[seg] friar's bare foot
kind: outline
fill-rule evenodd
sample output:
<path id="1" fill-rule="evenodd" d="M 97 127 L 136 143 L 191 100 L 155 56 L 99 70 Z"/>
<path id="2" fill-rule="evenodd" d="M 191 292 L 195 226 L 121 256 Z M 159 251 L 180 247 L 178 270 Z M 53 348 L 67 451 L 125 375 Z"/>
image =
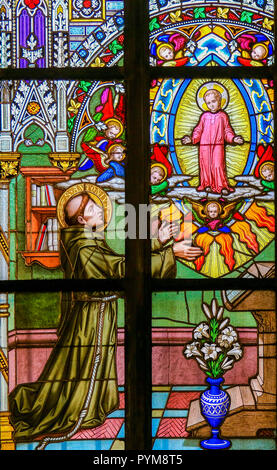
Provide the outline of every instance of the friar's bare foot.
<path id="1" fill-rule="evenodd" d="M 211 187 L 206 187 L 205 190 L 207 192 L 211 192 Z"/>

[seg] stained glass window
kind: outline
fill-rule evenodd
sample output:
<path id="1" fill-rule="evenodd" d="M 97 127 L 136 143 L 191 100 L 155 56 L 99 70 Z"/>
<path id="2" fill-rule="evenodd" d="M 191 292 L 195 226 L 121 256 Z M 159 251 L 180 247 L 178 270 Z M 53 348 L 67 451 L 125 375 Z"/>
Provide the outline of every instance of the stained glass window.
<path id="1" fill-rule="evenodd" d="M 214 413 L 214 419 L 225 416 L 224 407 L 229 410 L 229 414 L 221 424 L 211 424 L 219 429 L 223 437 L 218 440 L 217 445 L 234 450 L 250 450 L 254 444 L 256 450 L 269 450 L 276 449 L 274 439 L 276 423 L 275 407 L 276 385 L 276 363 L 270 351 L 276 339 L 275 327 L 276 323 L 276 304 L 275 293 L 271 291 L 231 291 L 189 291 L 154 293 L 153 298 L 152 323 L 152 433 L 154 450 L 201 450 L 210 440 L 212 434 L 205 418 L 212 407 L 212 390 L 206 397 L 207 381 L 211 378 L 221 384 L 221 391 L 218 395 L 217 409 Z M 268 409 L 266 413 L 260 413 L 261 408 Z M 213 432 L 214 444 L 218 433 Z M 257 344 L 262 345 L 257 355 Z M 224 403 L 220 409 L 219 402 Z"/>
<path id="2" fill-rule="evenodd" d="M 257 66 L 272 65 L 274 56 L 274 0 L 213 1 L 199 0 L 193 2 L 176 0 L 150 0 L 150 21 L 149 25 L 150 35 L 150 63 L 154 66 L 168 66 L 172 67 L 185 66 L 204 66 L 208 65 L 235 66 Z"/>
<path id="3" fill-rule="evenodd" d="M 204 449 L 212 432 L 229 450 L 276 449 L 276 281 L 275 277 L 274 106 L 274 5 L 272 0 L 209 1 L 165 0 L 52 0 L 0 0 L 0 343 L 0 450 L 58 449 L 62 458 L 72 456 L 71 450 L 88 450 L 89 465 L 105 463 L 98 458 L 133 450 L 157 464 L 153 450 L 159 450 L 158 463 L 187 463 L 186 451 Z M 200 393 L 209 391 L 208 379 L 214 379 L 224 374 L 223 386 L 216 389 L 222 399 L 227 416 L 218 433 L 200 407 Z M 219 142 L 211 141 L 216 132 Z M 209 126 L 201 125 L 209 117 Z M 31 410 L 27 420 L 25 410 Z"/>
<path id="4" fill-rule="evenodd" d="M 88 292 L 74 292 L 72 299 L 70 293 L 50 292 L 36 293 L 23 292 L 6 295 L 14 316 L 14 324 L 9 333 L 9 405 L 12 415 L 12 423 L 18 450 L 86 450 L 120 450 L 124 449 L 124 386 L 125 382 L 124 369 L 124 300 L 118 292 L 109 296 L 97 298 Z M 4 385 L 2 380 L 1 389 Z"/>
<path id="5" fill-rule="evenodd" d="M 42 0 L 13 0 L 9 1 L 1 0 L 0 4 L 1 18 L 1 26 L 0 41 L 2 53 L 1 58 L 1 67 L 29 68 L 38 67 L 93 67 L 107 67 L 123 64 L 124 20 L 124 1 L 102 0 L 56 0 L 49 2 Z"/>
<path id="6" fill-rule="evenodd" d="M 94 240 L 88 243 L 89 235 L 83 232 L 84 247 L 94 244 L 94 261 L 98 250 L 101 268 L 97 267 L 92 277 L 124 277 L 124 233 L 118 221 L 122 218 L 125 194 L 124 189 L 124 178 L 126 150 L 125 133 L 124 88 L 123 83 L 82 81 L 22 81 L 15 83 L 2 82 L 2 95 L 4 100 L 5 118 L 1 142 L 3 152 L 0 157 L 1 178 L 12 179 L 9 192 L 10 208 L 6 204 L 6 200 L 3 194 L 7 189 L 1 190 L 4 209 L 13 222 L 10 226 L 11 235 L 10 248 L 10 279 L 33 279 L 62 277 L 75 278 L 86 276 L 72 268 L 75 263 L 64 266 L 69 258 L 67 234 L 71 231 L 72 239 L 78 234 L 69 227 L 74 227 L 77 207 L 81 198 L 88 194 L 93 202 L 94 215 L 91 219 L 94 233 Z M 86 267 L 92 266 L 91 257 L 87 252 Z M 110 240 L 110 249 L 104 242 L 104 233 Z M 109 255 L 113 255 L 113 270 L 108 262 Z M 3 233 L 3 239 L 8 237 L 7 226 Z M 20 168 L 17 180 L 12 178 Z M 79 213 L 85 217 L 90 217 L 90 214 Z M 100 259 L 105 260 L 106 269 Z"/>
<path id="7" fill-rule="evenodd" d="M 274 257 L 275 224 L 274 215 L 273 98 L 273 84 L 270 80 L 244 79 L 186 79 L 153 80 L 150 94 L 151 110 L 150 138 L 153 150 L 151 157 L 151 196 L 153 215 L 159 211 L 158 217 L 164 225 L 165 234 L 172 227 L 173 238 L 165 235 L 160 227 L 160 238 L 170 244 L 177 258 L 177 277 L 214 277 L 242 276 L 254 261 L 273 263 Z"/>

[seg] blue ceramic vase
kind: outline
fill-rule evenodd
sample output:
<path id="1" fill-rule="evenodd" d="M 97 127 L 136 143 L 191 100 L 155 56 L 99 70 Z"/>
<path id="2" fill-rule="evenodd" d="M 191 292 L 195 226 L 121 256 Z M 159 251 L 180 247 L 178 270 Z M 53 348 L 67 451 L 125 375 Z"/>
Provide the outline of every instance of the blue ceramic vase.
<path id="1" fill-rule="evenodd" d="M 217 379 L 208 377 L 206 380 L 210 387 L 201 394 L 200 398 L 201 412 L 211 427 L 212 436 L 208 439 L 201 441 L 201 447 L 205 449 L 215 450 L 216 449 L 226 449 L 231 446 L 231 442 L 221 438 L 219 429 L 223 422 L 228 412 L 230 405 L 230 397 L 228 393 L 220 388 L 220 385 L 224 382 L 224 378 L 217 378 Z"/>

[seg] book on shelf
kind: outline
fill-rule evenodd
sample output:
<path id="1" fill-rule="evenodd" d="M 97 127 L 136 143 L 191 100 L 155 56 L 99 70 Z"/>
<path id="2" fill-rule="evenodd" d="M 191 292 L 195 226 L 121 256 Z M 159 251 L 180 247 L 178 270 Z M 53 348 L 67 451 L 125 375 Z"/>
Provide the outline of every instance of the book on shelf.
<path id="1" fill-rule="evenodd" d="M 48 184 L 39 186 L 40 185 L 32 184 L 31 189 L 32 206 L 40 207 L 51 206 L 56 206 L 56 201 L 53 188 L 52 186 Z"/>
<path id="2" fill-rule="evenodd" d="M 54 251 L 53 242 L 53 231 L 52 233 L 53 219 L 51 218 L 47 220 L 47 224 L 48 238 L 48 247 L 49 251 Z"/>
<path id="3" fill-rule="evenodd" d="M 36 206 L 37 204 L 36 205 L 37 199 L 36 195 L 37 191 L 36 188 L 37 188 L 36 184 L 32 184 L 31 186 L 31 190 L 32 206 Z"/>
<path id="4" fill-rule="evenodd" d="M 42 251 L 47 249 L 47 224 L 46 222 L 42 224 L 37 238 L 35 250 L 38 251 Z"/>
<path id="5" fill-rule="evenodd" d="M 52 221 L 52 227 L 53 241 L 53 245 L 54 251 L 58 251 L 59 247 L 59 242 L 58 237 L 59 231 L 58 220 L 57 218 L 53 218 Z"/>
<path id="6" fill-rule="evenodd" d="M 45 191 L 47 203 L 50 206 L 56 206 L 56 202 L 53 187 L 51 185 L 47 184 L 45 186 Z"/>
<path id="7" fill-rule="evenodd" d="M 46 194 L 45 188 L 46 187 L 42 186 L 40 188 L 40 206 L 47 206 L 48 204 L 47 205 Z"/>
<path id="8" fill-rule="evenodd" d="M 59 247 L 59 239 L 58 235 L 59 231 L 58 220 L 55 218 L 48 218 L 41 226 L 38 236 L 35 251 L 58 251 Z"/>

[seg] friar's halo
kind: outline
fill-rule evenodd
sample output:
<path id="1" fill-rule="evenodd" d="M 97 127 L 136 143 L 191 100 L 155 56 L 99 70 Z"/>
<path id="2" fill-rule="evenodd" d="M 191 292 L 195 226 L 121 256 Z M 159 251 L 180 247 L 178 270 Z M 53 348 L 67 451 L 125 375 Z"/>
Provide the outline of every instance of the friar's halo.
<path id="1" fill-rule="evenodd" d="M 65 220 L 65 208 L 68 202 L 73 198 L 84 193 L 87 193 L 93 201 L 104 209 L 104 223 L 101 227 L 97 227 L 97 231 L 103 231 L 108 225 L 111 219 L 112 215 L 112 204 L 110 199 L 107 193 L 101 188 L 91 183 L 79 183 L 74 185 L 69 188 L 63 193 L 59 199 L 57 206 L 57 217 L 61 228 L 67 228 L 68 226 Z"/>

